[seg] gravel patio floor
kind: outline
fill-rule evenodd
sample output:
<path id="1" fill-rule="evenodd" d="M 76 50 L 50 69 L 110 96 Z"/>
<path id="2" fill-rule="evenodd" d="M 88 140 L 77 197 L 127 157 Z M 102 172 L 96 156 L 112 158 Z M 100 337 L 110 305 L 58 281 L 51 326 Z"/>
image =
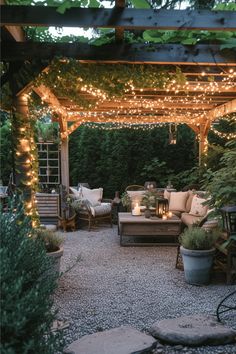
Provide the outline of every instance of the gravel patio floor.
<path id="1" fill-rule="evenodd" d="M 61 277 L 55 297 L 55 304 L 59 309 L 58 319 L 69 322 L 69 327 L 65 332 L 67 342 L 70 343 L 83 335 L 123 325 L 130 325 L 140 330 L 148 329 L 156 320 L 200 313 L 207 314 L 215 314 L 217 305 L 222 298 L 234 290 L 235 286 L 228 286 L 221 280 L 214 280 L 211 285 L 199 287 L 185 283 L 183 272 L 175 269 L 176 247 L 159 246 L 151 247 L 120 247 L 116 228 L 100 227 L 91 231 L 81 230 L 61 234 L 65 237 L 64 254 L 62 261 L 62 271 L 64 271 L 74 263 L 78 255 L 81 257 L 80 261 L 68 272 Z M 236 353 L 235 345 L 194 348 L 181 348 L 165 346 L 158 352 L 168 354 L 184 352 L 191 353 L 208 353 L 229 354 Z M 230 324 L 234 326 L 231 318 Z"/>

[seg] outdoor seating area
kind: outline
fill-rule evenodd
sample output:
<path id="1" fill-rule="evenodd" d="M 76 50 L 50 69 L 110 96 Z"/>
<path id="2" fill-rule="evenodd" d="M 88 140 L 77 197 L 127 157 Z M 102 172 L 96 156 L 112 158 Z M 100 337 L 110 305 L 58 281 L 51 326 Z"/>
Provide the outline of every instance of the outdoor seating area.
<path id="1" fill-rule="evenodd" d="M 1 312 L 1 353 L 74 354 L 129 354 L 133 353 L 168 354 L 235 354 L 236 334 L 236 93 L 236 5 L 234 0 L 214 0 L 207 2 L 200 0 L 117 0 L 109 2 L 101 0 L 81 1 L 73 0 L 1 0 L 1 68 L 0 137 L 1 160 L 0 183 L 0 208 L 1 240 L 0 244 Z"/>

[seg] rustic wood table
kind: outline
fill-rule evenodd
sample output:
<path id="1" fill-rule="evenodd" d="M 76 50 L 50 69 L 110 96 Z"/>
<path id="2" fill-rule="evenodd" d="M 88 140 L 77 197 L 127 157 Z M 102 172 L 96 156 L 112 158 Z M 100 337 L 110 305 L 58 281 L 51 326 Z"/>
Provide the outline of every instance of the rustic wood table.
<path id="1" fill-rule="evenodd" d="M 125 213 L 118 213 L 118 232 L 120 235 L 120 244 L 123 246 L 130 246 L 171 245 L 177 245 L 178 237 L 181 232 L 181 220 L 175 215 L 168 219 L 164 220 L 155 216 L 148 219 L 143 216 L 145 215 L 138 216 L 134 216 L 127 212 Z M 128 237 L 126 236 L 141 237 L 146 240 L 151 237 L 155 237 L 155 242 L 134 242 L 130 243 L 124 242 L 124 237 Z M 173 242 L 167 242 L 171 240 Z"/>

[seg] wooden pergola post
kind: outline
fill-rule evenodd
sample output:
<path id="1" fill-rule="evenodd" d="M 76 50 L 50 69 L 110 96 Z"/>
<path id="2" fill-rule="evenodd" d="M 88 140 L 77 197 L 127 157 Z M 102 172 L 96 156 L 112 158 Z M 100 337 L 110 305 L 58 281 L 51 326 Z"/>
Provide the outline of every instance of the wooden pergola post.
<path id="1" fill-rule="evenodd" d="M 206 124 L 200 124 L 199 131 L 199 166 L 201 166 L 203 162 L 203 156 L 207 154 L 208 148 L 208 142 L 207 137 L 210 126 L 210 122 L 208 120 L 204 123 Z"/>
<path id="2" fill-rule="evenodd" d="M 66 187 L 66 190 L 68 193 L 69 189 L 69 157 L 68 136 L 61 138 L 61 184 Z"/>
<path id="3" fill-rule="evenodd" d="M 23 94 L 19 94 L 18 96 L 15 96 L 14 101 L 13 126 L 14 135 L 15 143 L 15 158 L 16 166 L 15 177 L 15 181 L 16 187 L 23 191 L 24 195 L 27 195 L 26 199 L 29 199 L 31 195 L 31 190 L 30 186 L 31 180 L 30 175 L 32 166 L 31 162 L 30 149 L 30 142 L 28 138 L 28 133 L 29 127 L 29 119 L 28 100 L 27 95 Z"/>
<path id="4" fill-rule="evenodd" d="M 39 225 L 38 213 L 37 212 L 35 196 L 36 189 L 38 182 L 38 178 L 37 150 L 33 135 L 28 106 L 28 95 L 24 93 L 15 94 L 13 105 L 14 109 L 13 118 L 13 129 L 15 160 L 16 167 L 15 170 L 15 181 L 17 189 L 23 196 L 25 211 L 26 215 L 30 216 L 32 221 L 32 226 L 35 227 Z"/>

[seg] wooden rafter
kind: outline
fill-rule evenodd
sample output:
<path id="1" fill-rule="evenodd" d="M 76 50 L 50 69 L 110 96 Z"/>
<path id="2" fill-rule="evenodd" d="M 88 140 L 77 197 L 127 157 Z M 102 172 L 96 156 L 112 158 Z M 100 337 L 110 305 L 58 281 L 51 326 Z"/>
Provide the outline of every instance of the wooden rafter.
<path id="1" fill-rule="evenodd" d="M 9 25 L 1 23 L 1 25 L 3 28 L 8 34 L 10 38 L 11 39 L 18 42 L 22 42 L 26 40 L 25 35 L 23 29 L 19 26 L 21 25 Z M 6 4 L 5 3 L 4 0 L 0 0 L 0 9 L 5 8 L 9 7 L 4 5 Z"/>
<path id="2" fill-rule="evenodd" d="M 189 10 L 139 9 L 123 8 L 125 0 L 116 0 L 116 7 L 111 9 L 97 8 L 73 8 L 69 9 L 62 15 L 56 11 L 56 7 L 34 6 L 22 6 L 16 5 L 6 6 L 8 5 L 1 6 L 2 20 L 2 25 L 36 26 L 77 27 L 90 28 L 113 28 L 138 29 L 185 30 L 192 30 L 231 31 L 236 30 L 236 13 L 232 11 Z"/>
<path id="3" fill-rule="evenodd" d="M 186 46 L 178 44 L 153 44 L 151 47 L 146 44 L 129 44 L 125 43 L 117 44 L 108 44 L 101 47 L 94 46 L 83 43 L 52 43 L 42 42 L 12 43 L 11 45 L 1 42 L 2 57 L 2 61 L 31 60 L 36 57 L 39 59 L 49 59 L 58 56 L 70 57 L 89 62 L 120 63 L 133 63 L 137 64 L 144 63 L 170 65 L 168 64 L 185 65 L 210 65 L 214 66 L 218 65 L 227 66 L 229 65 L 236 66 L 235 53 L 225 55 L 220 50 L 219 45 L 211 45 L 201 44 L 193 46 Z M 148 51 L 150 47 L 153 51 Z"/>
<path id="4" fill-rule="evenodd" d="M 119 115 L 119 117 L 113 116 L 109 116 L 111 117 L 104 115 L 103 117 L 99 117 L 88 115 L 89 116 L 76 114 L 72 117 L 70 117 L 70 121 L 83 123 L 88 122 L 108 123 L 121 122 L 127 122 L 135 124 L 142 124 L 166 122 L 173 122 L 177 121 L 181 123 L 188 123 L 191 119 L 194 123 L 192 124 L 197 124 L 199 123 L 199 119 L 190 118 L 184 115 L 175 116 L 165 115 L 154 115 L 150 116 L 150 115 L 145 116 L 135 115 Z"/>
<path id="5" fill-rule="evenodd" d="M 60 131 L 64 133 L 67 129 L 67 112 L 61 104 L 57 98 L 50 89 L 43 85 L 39 85 L 41 86 L 35 87 L 32 89 L 40 96 L 42 100 L 50 105 L 56 113 L 58 118 L 58 120 L 60 127 Z"/>
<path id="6" fill-rule="evenodd" d="M 213 120 L 231 113 L 236 112 L 236 99 L 231 100 L 233 101 L 228 101 L 228 102 L 216 107 L 217 108 L 212 109 L 210 112 L 212 119 Z"/>

